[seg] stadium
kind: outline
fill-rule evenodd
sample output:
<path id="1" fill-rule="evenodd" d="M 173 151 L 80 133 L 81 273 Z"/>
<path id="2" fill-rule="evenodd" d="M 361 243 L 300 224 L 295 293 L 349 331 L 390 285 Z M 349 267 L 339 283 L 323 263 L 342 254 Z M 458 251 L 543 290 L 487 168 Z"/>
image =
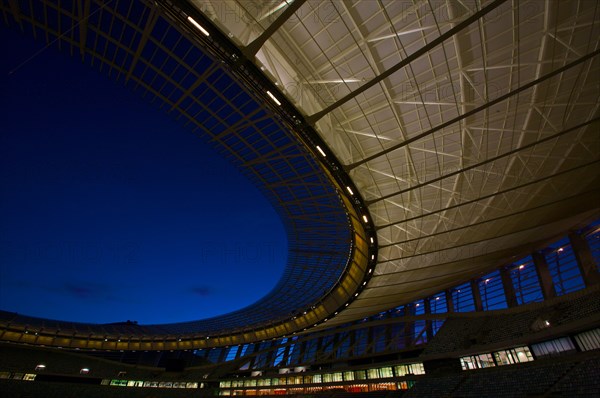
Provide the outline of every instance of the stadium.
<path id="1" fill-rule="evenodd" d="M 96 324 L 44 319 L 0 310 L 0 390 L 10 397 L 182 397 L 186 396 L 407 397 L 552 397 L 595 396 L 600 390 L 600 9 L 595 0 L 337 1 L 151 0 L 2 0 L 2 23 L 81 61 L 147 97 L 208 141 L 261 190 L 283 221 L 289 243 L 286 268 L 279 283 L 260 300 L 229 314 L 188 322 L 148 325 L 131 322 Z"/>

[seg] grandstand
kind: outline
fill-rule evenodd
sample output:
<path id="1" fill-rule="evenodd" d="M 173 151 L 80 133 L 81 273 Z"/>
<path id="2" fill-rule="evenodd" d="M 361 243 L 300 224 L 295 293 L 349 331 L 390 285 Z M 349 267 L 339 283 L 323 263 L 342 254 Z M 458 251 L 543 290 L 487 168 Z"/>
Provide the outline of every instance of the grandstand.
<path id="1" fill-rule="evenodd" d="M 243 309 L 209 319 L 169 324 L 140 325 L 136 323 L 92 324 L 45 319 L 0 310 L 0 392 L 13 397 L 153 397 L 257 395 L 311 397 L 547 397 L 598 396 L 600 383 L 600 6 L 591 0 L 340 1 L 155 0 L 2 0 L 2 23 L 71 56 L 143 93 L 208 140 L 263 192 L 285 223 L 289 244 L 288 260 L 282 280 L 261 299 Z"/>

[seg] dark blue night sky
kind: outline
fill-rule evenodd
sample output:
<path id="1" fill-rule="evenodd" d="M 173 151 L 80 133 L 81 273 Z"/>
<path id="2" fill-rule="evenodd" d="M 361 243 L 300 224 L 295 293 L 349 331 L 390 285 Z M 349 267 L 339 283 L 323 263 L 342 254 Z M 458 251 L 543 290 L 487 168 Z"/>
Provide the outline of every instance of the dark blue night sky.
<path id="1" fill-rule="evenodd" d="M 43 50 L 43 44 L 0 26 L 2 53 L 0 60 L 1 123 L 0 146 L 0 309 L 48 318 L 99 323 L 135 320 L 145 324 L 185 321 L 218 315 L 250 304 L 268 292 L 281 277 L 287 252 L 285 234 L 279 218 L 258 190 L 201 139 L 191 133 L 164 110 L 142 98 L 143 93 L 107 77 L 107 71 L 81 63 L 80 59 L 52 48 Z"/>

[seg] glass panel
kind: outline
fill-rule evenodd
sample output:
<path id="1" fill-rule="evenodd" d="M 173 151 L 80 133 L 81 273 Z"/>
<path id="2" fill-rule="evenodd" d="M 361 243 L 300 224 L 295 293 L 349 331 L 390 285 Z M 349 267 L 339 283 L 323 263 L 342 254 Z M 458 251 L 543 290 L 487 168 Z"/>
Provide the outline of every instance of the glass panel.
<path id="1" fill-rule="evenodd" d="M 546 248 L 543 253 L 547 261 L 557 295 L 562 295 L 579 290 L 585 287 L 579 268 L 570 243 L 567 237 L 566 237 Z"/>
<path id="2" fill-rule="evenodd" d="M 515 292 L 518 304 L 520 305 L 535 302 L 543 301 L 543 295 L 540 284 L 535 265 L 531 256 L 528 256 L 511 265 L 509 268 L 509 274 L 511 278 Z"/>
<path id="3" fill-rule="evenodd" d="M 454 310 L 457 312 L 466 312 L 475 311 L 474 301 L 471 288 L 470 283 L 465 283 L 451 290 L 452 295 L 452 299 L 454 306 Z"/>

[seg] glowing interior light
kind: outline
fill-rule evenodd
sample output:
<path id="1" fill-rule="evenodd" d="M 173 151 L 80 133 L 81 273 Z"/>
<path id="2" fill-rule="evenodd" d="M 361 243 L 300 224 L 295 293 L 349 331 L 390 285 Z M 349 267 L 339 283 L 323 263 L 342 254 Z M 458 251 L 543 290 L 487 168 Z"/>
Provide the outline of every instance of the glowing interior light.
<path id="1" fill-rule="evenodd" d="M 546 326 L 550 326 L 550 322 L 547 320 L 545 320 L 545 324 Z"/>
<path id="2" fill-rule="evenodd" d="M 372 254 L 371 257 L 372 260 L 376 259 L 375 258 L 374 254 Z"/>
<path id="3" fill-rule="evenodd" d="M 279 106 L 281 105 L 281 102 L 269 91 L 267 91 L 267 93 L 272 100 Z"/>
<path id="4" fill-rule="evenodd" d="M 441 297 L 436 297 L 435 300 L 439 300 L 440 298 Z"/>
<path id="5" fill-rule="evenodd" d="M 490 280 L 489 278 L 487 279 L 485 279 L 485 283 L 487 284 Z"/>
<path id="6" fill-rule="evenodd" d="M 564 249 L 563 248 L 559 248 L 558 251 L 558 252 L 562 252 Z"/>
<path id="7" fill-rule="evenodd" d="M 363 282 L 363 286 L 366 285 L 367 282 L 365 282 L 367 281 Z"/>
<path id="8" fill-rule="evenodd" d="M 354 295 L 355 297 L 358 296 L 358 293 L 355 293 Z"/>
<path id="9" fill-rule="evenodd" d="M 519 270 L 521 270 L 525 268 L 525 266 L 524 265 L 520 265 L 519 268 Z"/>
<path id="10" fill-rule="evenodd" d="M 209 36 L 209 32 L 204 28 L 190 16 L 188 16 L 187 20 L 191 23 L 206 36 Z"/>
<path id="11" fill-rule="evenodd" d="M 348 185 L 347 187 L 346 187 L 348 191 L 350 194 L 350 195 L 354 195 L 353 191 L 352 190 Z"/>
<path id="12" fill-rule="evenodd" d="M 324 158 L 326 155 L 325 153 L 320 146 L 317 145 L 316 147 L 317 149 Z"/>
<path id="13" fill-rule="evenodd" d="M 346 303 L 345 305 L 346 307 L 349 306 L 349 303 Z"/>
<path id="14" fill-rule="evenodd" d="M 374 243 L 374 241 L 373 237 L 370 237 L 370 242 L 373 243 Z"/>
<path id="15" fill-rule="evenodd" d="M 370 274 L 372 272 L 372 268 L 371 267 L 368 271 Z"/>
<path id="16" fill-rule="evenodd" d="M 365 223 L 369 222 L 368 221 L 368 219 L 366 215 L 363 215 L 362 217 Z"/>

